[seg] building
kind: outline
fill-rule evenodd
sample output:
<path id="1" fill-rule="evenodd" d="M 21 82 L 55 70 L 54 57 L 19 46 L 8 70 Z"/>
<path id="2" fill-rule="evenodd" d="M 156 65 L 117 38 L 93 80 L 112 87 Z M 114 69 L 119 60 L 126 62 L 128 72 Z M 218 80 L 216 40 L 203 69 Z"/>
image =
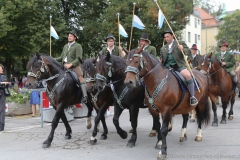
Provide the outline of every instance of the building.
<path id="1" fill-rule="evenodd" d="M 218 42 L 215 38 L 216 35 L 218 35 L 218 30 L 219 22 L 216 18 L 211 15 L 205 10 L 201 8 L 197 7 L 196 7 L 193 9 L 199 12 L 202 23 L 202 27 L 201 34 L 202 36 L 201 43 L 202 41 L 201 46 L 202 54 L 210 53 L 211 52 L 215 52 L 215 51 L 217 47 Z"/>
<path id="2" fill-rule="evenodd" d="M 190 49 L 194 43 L 195 44 L 196 44 L 198 48 L 200 54 L 202 54 L 201 41 L 202 41 L 201 30 L 201 20 L 199 12 L 196 10 L 194 10 L 193 14 L 192 14 L 189 16 L 188 17 L 189 22 L 182 31 L 181 35 L 181 39 L 187 44 Z"/>

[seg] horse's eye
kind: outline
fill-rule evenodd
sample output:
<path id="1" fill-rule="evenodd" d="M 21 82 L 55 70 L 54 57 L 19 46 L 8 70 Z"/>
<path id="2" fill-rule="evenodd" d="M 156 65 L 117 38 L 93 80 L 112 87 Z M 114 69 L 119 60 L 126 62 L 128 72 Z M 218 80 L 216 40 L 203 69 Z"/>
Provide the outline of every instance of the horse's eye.
<path id="1" fill-rule="evenodd" d="M 135 61 L 135 64 L 138 64 L 139 62 L 140 61 Z"/>

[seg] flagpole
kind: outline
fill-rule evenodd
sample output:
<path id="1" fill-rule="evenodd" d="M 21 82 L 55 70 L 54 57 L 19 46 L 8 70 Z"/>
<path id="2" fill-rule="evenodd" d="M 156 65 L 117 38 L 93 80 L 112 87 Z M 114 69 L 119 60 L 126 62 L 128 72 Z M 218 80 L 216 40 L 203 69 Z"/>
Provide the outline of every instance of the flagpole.
<path id="1" fill-rule="evenodd" d="M 131 47 L 132 33 L 133 29 L 133 25 L 134 15 L 135 7 L 136 3 L 134 1 L 133 6 L 134 4 L 133 9 L 133 16 L 132 21 L 131 32 L 130 39 L 129 50 L 130 52 Z"/>
<path id="2" fill-rule="evenodd" d="M 118 30 L 119 42 L 119 48 L 120 46 L 120 28 L 119 23 L 120 25 L 119 15 L 121 14 L 117 13 L 118 19 Z"/>
<path id="3" fill-rule="evenodd" d="M 186 59 L 186 57 L 182 49 L 181 51 L 182 53 L 187 67 L 190 72 L 190 73 L 192 76 L 195 84 L 199 92 L 200 92 L 200 90 L 198 84 L 197 85 L 195 77 Z M 167 24 L 169 28 L 173 34 L 174 37 L 178 45 L 180 45 L 178 40 L 169 23 L 166 17 L 163 12 L 162 13 L 164 16 Z M 154 0 L 154 1 L 158 7 L 160 11 L 161 10 L 162 11 L 158 3 L 157 4 L 157 0 Z"/>
<path id="4" fill-rule="evenodd" d="M 50 57 L 51 55 L 51 22 L 52 16 L 50 14 Z"/>

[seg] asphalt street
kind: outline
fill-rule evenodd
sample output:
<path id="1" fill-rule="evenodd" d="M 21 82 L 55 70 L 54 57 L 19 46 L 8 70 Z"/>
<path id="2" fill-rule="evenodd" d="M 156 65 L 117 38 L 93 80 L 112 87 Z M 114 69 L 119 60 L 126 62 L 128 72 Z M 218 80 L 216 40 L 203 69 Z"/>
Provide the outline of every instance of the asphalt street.
<path id="1" fill-rule="evenodd" d="M 74 119 L 73 121 L 69 122 L 73 132 L 71 140 L 64 140 L 65 128 L 63 123 L 59 123 L 58 128 L 56 129 L 54 138 L 51 147 L 43 150 L 42 143 L 46 140 L 51 128 L 51 123 L 44 123 L 41 129 L 40 117 L 23 116 L 15 117 L 6 117 L 6 122 L 5 131 L 0 132 L 0 160 L 56 160 L 54 159 L 63 160 L 156 160 L 159 150 L 154 148 L 157 141 L 156 137 L 148 137 L 152 124 L 152 119 L 147 109 L 140 109 L 137 133 L 139 133 L 135 148 L 131 148 L 125 147 L 131 134 L 128 134 L 128 139 L 121 139 L 117 133 L 112 121 L 113 108 L 110 108 L 111 115 L 105 118 L 108 126 L 109 134 L 106 140 L 99 140 L 102 130 L 101 125 L 99 134 L 97 135 L 98 141 L 96 145 L 90 145 L 89 142 L 91 136 L 92 128 L 88 130 L 85 126 L 85 118 Z M 219 159 L 223 160 L 240 159 L 240 140 L 238 136 L 240 136 L 240 99 L 236 97 L 236 100 L 234 108 L 234 119 L 230 121 L 228 119 L 227 124 L 219 124 L 218 127 L 212 127 L 211 123 L 206 127 L 203 128 L 203 139 L 200 143 L 194 141 L 197 131 L 197 124 L 189 122 L 187 130 L 188 140 L 184 142 L 179 142 L 182 120 L 182 115 L 176 115 L 173 119 L 173 130 L 167 135 L 168 155 L 168 159 L 185 159 L 200 160 Z M 124 110 L 120 118 L 120 125 L 124 130 L 129 131 L 131 127 L 129 120 L 129 115 L 128 110 Z M 220 121 L 222 110 L 220 106 L 218 108 L 218 116 Z"/>

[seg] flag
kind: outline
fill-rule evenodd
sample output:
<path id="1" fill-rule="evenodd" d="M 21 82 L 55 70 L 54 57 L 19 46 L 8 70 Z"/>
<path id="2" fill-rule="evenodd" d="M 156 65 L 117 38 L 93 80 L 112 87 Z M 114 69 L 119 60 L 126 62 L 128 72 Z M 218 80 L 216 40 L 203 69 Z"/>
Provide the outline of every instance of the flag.
<path id="1" fill-rule="evenodd" d="M 133 27 L 135 27 L 139 29 L 144 30 L 145 28 L 143 27 L 145 27 L 141 20 L 140 20 L 138 16 L 134 15 L 133 22 Z"/>
<path id="2" fill-rule="evenodd" d="M 50 33 L 51 31 L 51 36 L 55 38 L 55 39 L 59 39 L 59 37 L 54 28 L 51 26 L 51 30 Z"/>
<path id="3" fill-rule="evenodd" d="M 128 35 L 125 30 L 121 24 L 119 24 L 119 31 L 120 35 L 122 35 L 124 37 L 128 37 Z"/>
<path id="4" fill-rule="evenodd" d="M 164 20 L 164 16 L 161 10 L 159 10 L 158 15 L 158 27 L 161 28 L 162 28 Z"/>

